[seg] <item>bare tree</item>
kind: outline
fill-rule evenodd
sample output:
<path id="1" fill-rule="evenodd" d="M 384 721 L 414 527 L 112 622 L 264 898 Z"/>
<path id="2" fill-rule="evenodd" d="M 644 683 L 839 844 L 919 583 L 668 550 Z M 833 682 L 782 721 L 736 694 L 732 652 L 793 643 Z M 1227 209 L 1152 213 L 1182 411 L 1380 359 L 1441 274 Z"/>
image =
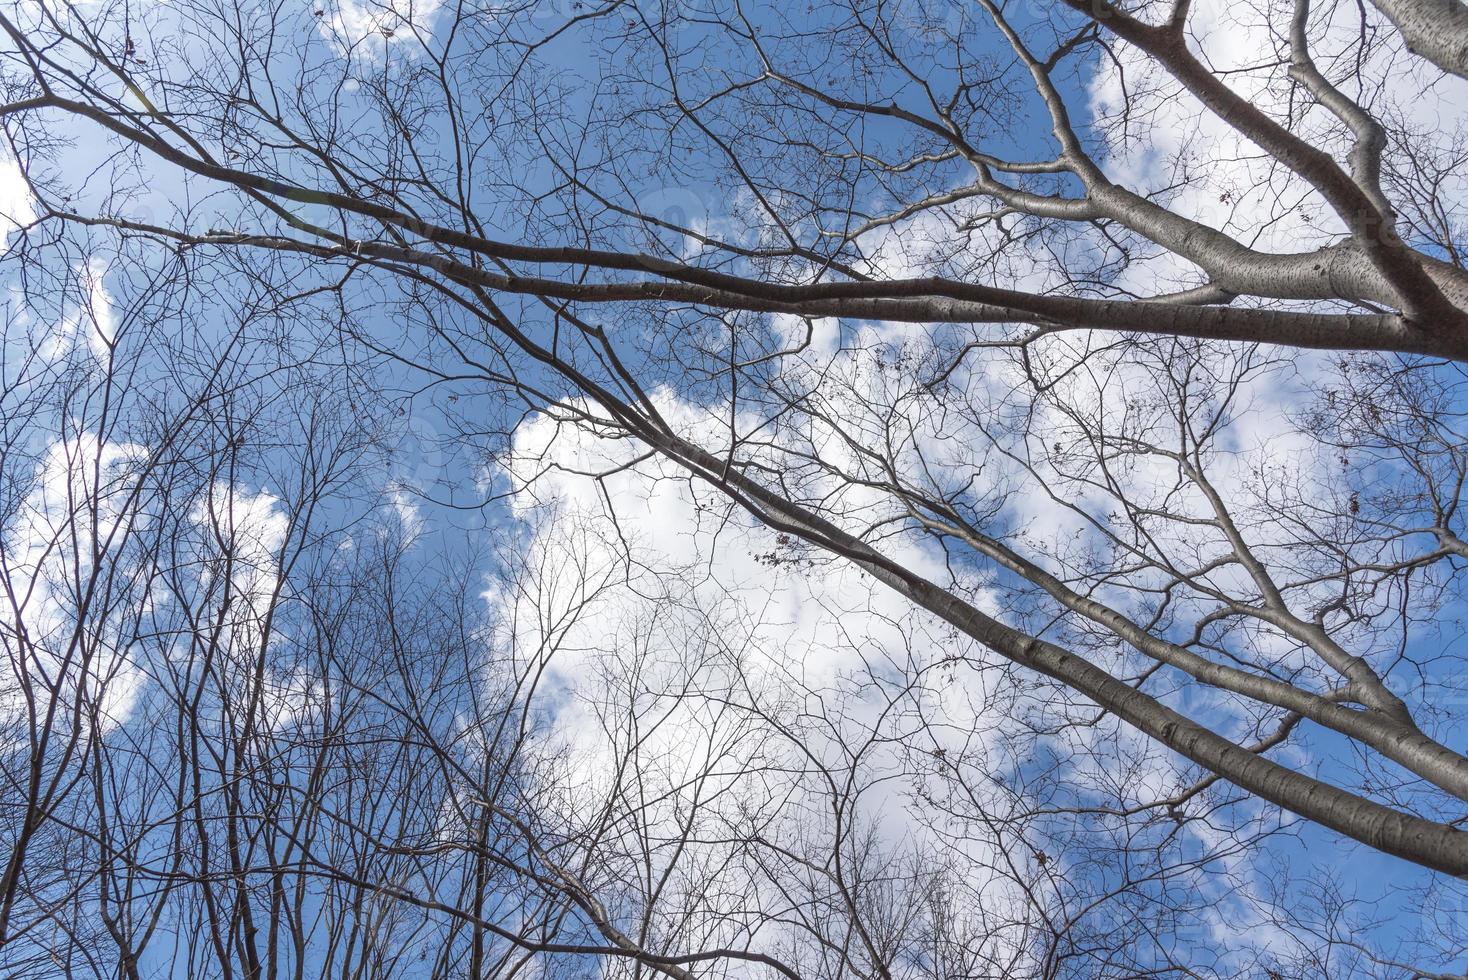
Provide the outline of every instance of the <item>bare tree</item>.
<path id="1" fill-rule="evenodd" d="M 6 353 L 6 535 L 6 552 L 15 712 L 5 778 L 18 815 L 0 896 L 0 945 L 29 958 L 49 929 L 96 971 L 135 975 L 160 935 L 200 974 L 511 975 L 527 969 L 859 975 L 1120 975 L 1189 969 L 1175 936 L 1230 893 L 1257 911 L 1289 902 L 1252 891 L 1230 861 L 1317 827 L 1451 877 L 1468 874 L 1461 654 L 1453 643 L 1464 542 L 1460 363 L 1468 358 L 1468 274 L 1463 267 L 1465 13 L 1457 0 L 1382 4 L 832 3 L 797 9 L 735 2 L 442 5 L 341 1 L 293 7 L 17 3 L 4 8 L 3 117 L 25 198 L 7 258 L 22 298 Z M 864 574 L 863 634 L 839 635 L 848 670 L 780 673 L 772 648 L 821 647 L 749 608 L 711 559 L 645 546 L 633 509 L 673 487 L 701 536 L 737 528 L 766 581 Z M 462 568 L 441 592 L 413 582 L 411 499 L 459 512 L 536 514 L 571 543 L 501 541 L 496 610 L 476 613 Z M 1288 922 L 1297 950 L 1216 971 L 1410 970 L 1405 959 L 1348 939 L 1349 899 Z M 443 445 L 474 459 L 425 479 L 378 479 L 396 407 L 427 405 Z M 120 359 L 117 323 L 75 328 L 113 290 L 137 343 Z M 847 598 L 799 590 L 841 633 Z M 39 321 L 72 323 L 67 342 L 21 335 Z"/>

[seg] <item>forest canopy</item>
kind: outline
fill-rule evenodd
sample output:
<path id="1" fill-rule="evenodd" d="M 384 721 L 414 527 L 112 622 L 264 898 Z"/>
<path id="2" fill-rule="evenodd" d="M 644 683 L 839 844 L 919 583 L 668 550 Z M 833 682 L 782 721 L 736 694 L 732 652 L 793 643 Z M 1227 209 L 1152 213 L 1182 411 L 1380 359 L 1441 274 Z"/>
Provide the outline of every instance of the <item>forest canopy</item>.
<path id="1" fill-rule="evenodd" d="M 1449 977 L 1468 972 L 1468 668 L 1463 647 L 1468 330 L 1468 7 L 1458 0 L 1109 3 L 1104 0 L 281 0 L 0 0 L 0 274 L 7 288 L 0 347 L 0 975 L 19 977 L 337 977 L 970 980 L 986 977 Z"/>

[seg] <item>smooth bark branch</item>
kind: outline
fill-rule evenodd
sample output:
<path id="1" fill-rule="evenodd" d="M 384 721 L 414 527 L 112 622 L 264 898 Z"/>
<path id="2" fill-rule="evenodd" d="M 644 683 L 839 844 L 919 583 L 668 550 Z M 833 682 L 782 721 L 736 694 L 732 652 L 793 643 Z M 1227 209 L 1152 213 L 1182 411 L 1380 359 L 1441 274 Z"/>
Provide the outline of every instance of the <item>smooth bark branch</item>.
<path id="1" fill-rule="evenodd" d="M 232 233 L 199 235 L 122 219 L 98 219 L 68 213 L 69 220 L 141 232 L 194 245 L 245 246 L 351 261 L 367 258 L 426 268 L 453 279 L 509 294 L 538 296 L 590 305 L 639 302 L 685 304 L 760 312 L 901 322 L 970 324 L 1027 322 L 1045 325 L 1051 331 L 1100 329 L 1206 339 L 1271 343 L 1308 348 L 1378 350 L 1429 354 L 1468 361 L 1468 352 L 1458 342 L 1416 330 L 1400 316 L 1385 314 L 1333 314 L 1183 304 L 1166 301 L 1104 300 L 1040 295 L 937 278 L 796 285 L 770 283 L 693 268 L 644 255 L 598 253 L 596 265 L 609 268 L 636 268 L 663 273 L 672 281 L 577 282 L 489 272 L 444 255 L 369 240 L 324 245 L 298 239 Z M 473 250 L 495 255 L 502 251 L 495 243 L 481 243 Z M 575 249 L 553 249 L 555 253 L 581 252 Z M 517 246 L 503 251 L 525 253 Z"/>
<path id="2" fill-rule="evenodd" d="M 1468 6 L 1460 0 L 1372 0 L 1373 5 L 1384 14 L 1402 33 L 1411 51 L 1426 59 L 1443 71 L 1468 79 Z"/>
<path id="3" fill-rule="evenodd" d="M 1033 582 L 1070 609 L 1103 626 L 1146 655 L 1185 672 L 1203 683 L 1281 708 L 1360 741 L 1464 801 L 1468 801 L 1468 758 L 1423 734 L 1409 719 L 1404 721 L 1381 712 L 1353 710 L 1328 698 L 1283 682 L 1211 660 L 1181 646 L 1153 635 L 1133 620 L 1105 604 L 1075 591 L 1056 577 L 997 540 L 963 523 L 941 526 L 999 564 Z"/>
<path id="4" fill-rule="evenodd" d="M 1188 50 L 1181 23 L 1155 27 L 1127 16 L 1103 0 L 1096 0 L 1105 27 L 1165 65 L 1174 78 L 1216 115 L 1316 188 L 1352 232 L 1354 242 L 1387 279 L 1396 295 L 1396 304 L 1420 322 L 1422 329 L 1454 338 L 1468 334 L 1468 313 L 1451 302 L 1396 233 L 1390 214 L 1383 214 L 1372 200 L 1340 167 L 1329 154 L 1303 140 L 1223 83 Z M 1091 13 L 1087 0 L 1065 0 L 1076 11 Z"/>

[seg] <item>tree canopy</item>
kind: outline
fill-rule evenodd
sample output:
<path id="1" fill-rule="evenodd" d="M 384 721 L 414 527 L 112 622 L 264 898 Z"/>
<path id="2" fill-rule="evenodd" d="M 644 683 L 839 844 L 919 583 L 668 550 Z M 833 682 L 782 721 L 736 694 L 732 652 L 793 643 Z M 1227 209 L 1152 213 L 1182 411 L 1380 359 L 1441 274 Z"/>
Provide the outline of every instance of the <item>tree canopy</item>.
<path id="1" fill-rule="evenodd" d="M 1106 0 L 495 0 L 163 0 L 0 3 L 0 225 L 7 296 L 0 384 L 0 577 L 3 595 L 0 965 L 14 975 L 511 977 L 516 974 L 825 977 L 1452 976 L 1468 967 L 1468 680 L 1462 647 L 1468 336 L 1468 7 L 1458 0 L 1111 3 Z"/>

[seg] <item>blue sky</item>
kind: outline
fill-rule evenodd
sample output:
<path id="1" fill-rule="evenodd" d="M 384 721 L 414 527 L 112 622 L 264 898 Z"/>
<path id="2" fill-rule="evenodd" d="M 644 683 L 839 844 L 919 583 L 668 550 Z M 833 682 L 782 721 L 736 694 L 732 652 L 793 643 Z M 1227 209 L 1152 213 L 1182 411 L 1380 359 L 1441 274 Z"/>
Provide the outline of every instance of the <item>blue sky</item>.
<path id="1" fill-rule="evenodd" d="M 518 561 L 615 566 L 624 540 L 638 556 L 615 587 L 567 632 L 543 693 L 547 744 L 583 760 L 568 792 L 598 799 L 600 770 L 616 747 L 592 705 L 614 701 L 617 639 L 637 635 L 659 602 L 685 602 L 673 625 L 647 627 L 648 671 L 673 686 L 686 652 L 731 635 L 763 653 L 760 698 L 836 689 L 865 670 L 875 690 L 909 670 L 925 677 L 953 652 L 938 628 L 845 567 L 762 561 L 785 546 L 772 533 L 655 465 L 596 482 L 572 472 L 625 463 L 628 447 L 555 428 L 454 359 L 449 338 L 486 363 L 567 398 L 567 385 L 513 353 L 500 358 L 480 323 L 442 302 L 413 302 L 397 278 L 359 269 L 339 292 L 307 296 L 280 312 L 249 276 L 306 291 L 331 277 L 309 260 L 230 250 L 188 294 L 160 294 L 153 281 L 177 256 L 100 231 L 76 236 L 44 256 L 60 276 L 96 263 L 92 282 L 33 306 L 14 293 L 11 310 L 37 332 L 70 330 L 73 362 L 84 364 L 91 331 L 113 331 L 132 386 L 112 439 L 148 446 L 149 409 L 188 404 L 191 378 L 244 322 L 240 378 L 251 378 L 247 409 L 262 446 L 233 478 L 247 517 L 269 542 L 303 449 L 291 436 L 303 403 L 283 394 L 304 378 L 374 441 L 323 509 L 329 533 L 301 548 L 305 567 L 331 569 L 337 552 L 370 549 L 375 535 L 403 534 L 408 579 L 453 578 L 492 615 L 522 621 L 526 599 L 508 586 Z M 717 120 L 737 137 L 723 146 L 685 121 L 625 109 L 662 80 L 657 48 L 638 39 L 640 16 L 597 19 L 535 50 L 532 75 L 508 82 L 522 49 L 486 50 L 503 28 L 522 38 L 577 18 L 595 6 L 559 0 L 512 22 L 485 10 L 453 36 L 457 132 L 418 73 L 428 62 L 412 27 L 431 51 L 448 44 L 446 6 L 382 9 L 348 1 L 244 10 L 241 24 L 272 16 L 280 35 L 300 40 L 268 57 L 283 95 L 311 94 L 313 118 L 340 126 L 340 149 L 370 171 L 403 164 L 403 145 L 380 139 L 382 104 L 401 110 L 418 152 L 445 162 L 474 144 L 473 211 L 496 237 L 650 250 L 649 241 L 603 203 L 637 208 L 743 246 L 781 235 L 759 195 L 728 185 L 729 152 L 760 162 L 768 204 L 812 230 L 815 219 L 779 194 L 783 187 L 876 214 L 893 207 L 893 194 L 868 175 L 848 198 L 840 181 L 820 182 L 808 148 L 777 144 L 763 120 L 732 110 Z M 1224 939 L 1242 955 L 1273 942 L 1246 907 L 1267 897 L 1277 861 L 1295 871 L 1284 906 L 1320 897 L 1313 872 L 1365 903 L 1369 946 L 1388 955 L 1420 926 L 1417 902 L 1428 873 L 1298 824 L 1228 866 L 1237 888 L 1204 874 L 1177 879 L 1206 907 L 1173 943 L 1206 964 Z M 1148 107 L 1139 142 L 1112 145 L 1106 167 L 1145 191 L 1167 186 L 1187 169 L 1207 174 L 1168 196 L 1176 208 L 1274 245 L 1325 240 L 1333 231 L 1306 194 L 1280 185 L 1226 129 L 1166 100 Z M 724 418 L 751 433 L 766 431 L 771 402 L 729 403 L 718 359 L 731 342 L 743 357 L 779 348 L 798 326 L 779 318 L 742 317 L 736 327 L 691 310 L 660 317 L 627 308 L 593 311 L 669 417 L 720 446 Z M 968 455 L 982 428 L 884 384 L 880 362 L 904 351 L 953 350 L 969 332 L 850 322 L 817 324 L 817 342 L 780 377 L 798 391 L 829 375 L 843 386 L 821 396 L 856 425 L 906 405 L 913 437 L 955 470 L 970 465 L 996 482 L 1021 476 L 1001 461 Z M 1125 269 L 1095 234 L 1036 236 L 992 263 L 968 266 L 971 248 L 989 243 L 953 230 L 963 206 L 876 229 L 858 242 L 869 270 L 896 276 L 921 265 L 1042 288 L 1079 264 L 1093 273 L 1096 287 L 1161 291 L 1190 272 L 1165 256 L 1142 256 Z M 957 62 L 932 26 L 969 33 L 983 11 L 941 7 L 894 14 L 892 40 L 913 54 L 917 78 L 865 63 L 871 50 L 835 51 L 822 29 L 847 18 L 842 6 L 754 8 L 749 18 L 785 69 L 820 85 L 824 72 L 875 103 L 927 111 L 922 85 L 951 89 Z M 283 227 L 257 205 L 156 161 L 123 155 L 94 129 L 69 122 L 75 137 L 52 175 L 78 188 L 74 204 L 144 223 L 249 232 Z M 1244 488 L 1249 461 L 1288 461 L 1316 480 L 1295 412 L 1331 369 L 1314 355 L 1253 373 L 1222 464 Z M 999 112 L 971 117 L 987 153 L 1040 161 L 1056 151 L 1036 100 L 989 62 L 1005 54 L 993 34 L 964 33 L 963 70 L 994 77 L 974 88 Z M 170 4 L 140 11 L 131 37 L 164 76 L 228 78 L 213 45 L 227 29 Z M 678 83 L 690 101 L 755 71 L 754 59 L 699 23 L 703 7 L 681 6 Z M 953 561 L 915 534 L 890 541 L 894 553 L 1019 617 L 1029 612 L 1006 579 L 961 550 Z M 913 126 L 822 110 L 792 99 L 780 122 L 897 157 L 919 144 Z M 1117 73 L 1087 58 L 1061 81 L 1083 138 L 1114 139 Z M 1056 758 L 1080 744 L 1074 779 L 1094 777 L 1101 761 L 1141 765 L 1144 779 L 1176 779 L 1172 761 L 1109 725 L 1092 738 L 1051 745 Z M 644 751 L 655 761 L 707 742 L 743 761 L 753 751 L 695 708 L 675 705 Z M 938 839 L 881 775 L 897 761 L 876 759 L 862 810 L 890 846 Z M 328 173 L 302 153 L 271 149 L 242 134 L 209 133 L 211 154 L 246 160 L 304 188 L 328 186 Z M 972 673 L 933 692 L 934 710 L 986 732 L 1009 721 L 972 708 L 994 693 L 984 653 L 959 644 Z M 1076 519 L 1029 487 L 993 516 L 993 525 L 1059 550 Z M 1450 600 L 1407 635 L 1411 649 L 1453 655 L 1433 668 L 1458 675 L 1460 605 Z M 1351 756 L 1345 741 L 1303 727 L 1284 757 L 1327 776 Z M 957 374 L 953 388 L 981 411 L 1011 377 L 1004 363 L 980 360 Z M 1211 6 L 1199 15 L 1224 55 L 1253 54 L 1260 41 Z M 524 330 L 547 346 L 563 327 L 532 301 L 506 302 Z M 968 178 L 957 163 L 926 167 L 898 196 L 949 190 Z M 27 437 L 54 440 L 69 422 L 85 431 L 98 406 L 46 415 Z M 1468 923 L 1461 886 L 1445 886 L 1437 915 L 1447 935 Z M 1077 889 L 1104 890 L 1117 866 L 1075 855 Z M 863 693 L 835 735 L 888 724 Z M 815 424 L 771 437 L 774 450 L 830 436 Z M 1244 802 L 1222 816 L 1269 827 L 1278 813 Z M 1041 780 L 1050 760 L 1001 764 L 1012 781 Z M 1207 823 L 1178 834 L 1175 856 L 1212 844 Z M 408 186 L 403 197 L 450 224 L 449 205 Z M 699 255 L 696 244 L 664 228 L 659 243 L 670 255 Z M 571 158 L 589 166 L 586 190 L 562 194 Z M 1104 360 L 1138 397 L 1153 377 Z M 299 218 L 334 228 L 326 208 L 290 203 Z M 1189 692 L 1187 707 L 1225 717 L 1230 706 Z M 349 367 L 372 398 L 330 389 Z M 851 493 L 853 515 L 880 513 L 882 504 Z M 392 360 L 442 364 L 443 379 Z M 184 98 L 158 78 L 149 99 Z M 123 195 L 106 194 L 113 173 L 128 176 Z M 1409 105 L 1426 119 L 1448 102 Z M 9 378 L 22 336 L 5 348 Z M 540 626 L 518 642 L 545 642 Z M 1048 829 L 1065 847 L 1063 820 Z M 356 342 L 333 345 L 345 326 Z M 698 680 L 718 691 L 722 674 Z"/>

